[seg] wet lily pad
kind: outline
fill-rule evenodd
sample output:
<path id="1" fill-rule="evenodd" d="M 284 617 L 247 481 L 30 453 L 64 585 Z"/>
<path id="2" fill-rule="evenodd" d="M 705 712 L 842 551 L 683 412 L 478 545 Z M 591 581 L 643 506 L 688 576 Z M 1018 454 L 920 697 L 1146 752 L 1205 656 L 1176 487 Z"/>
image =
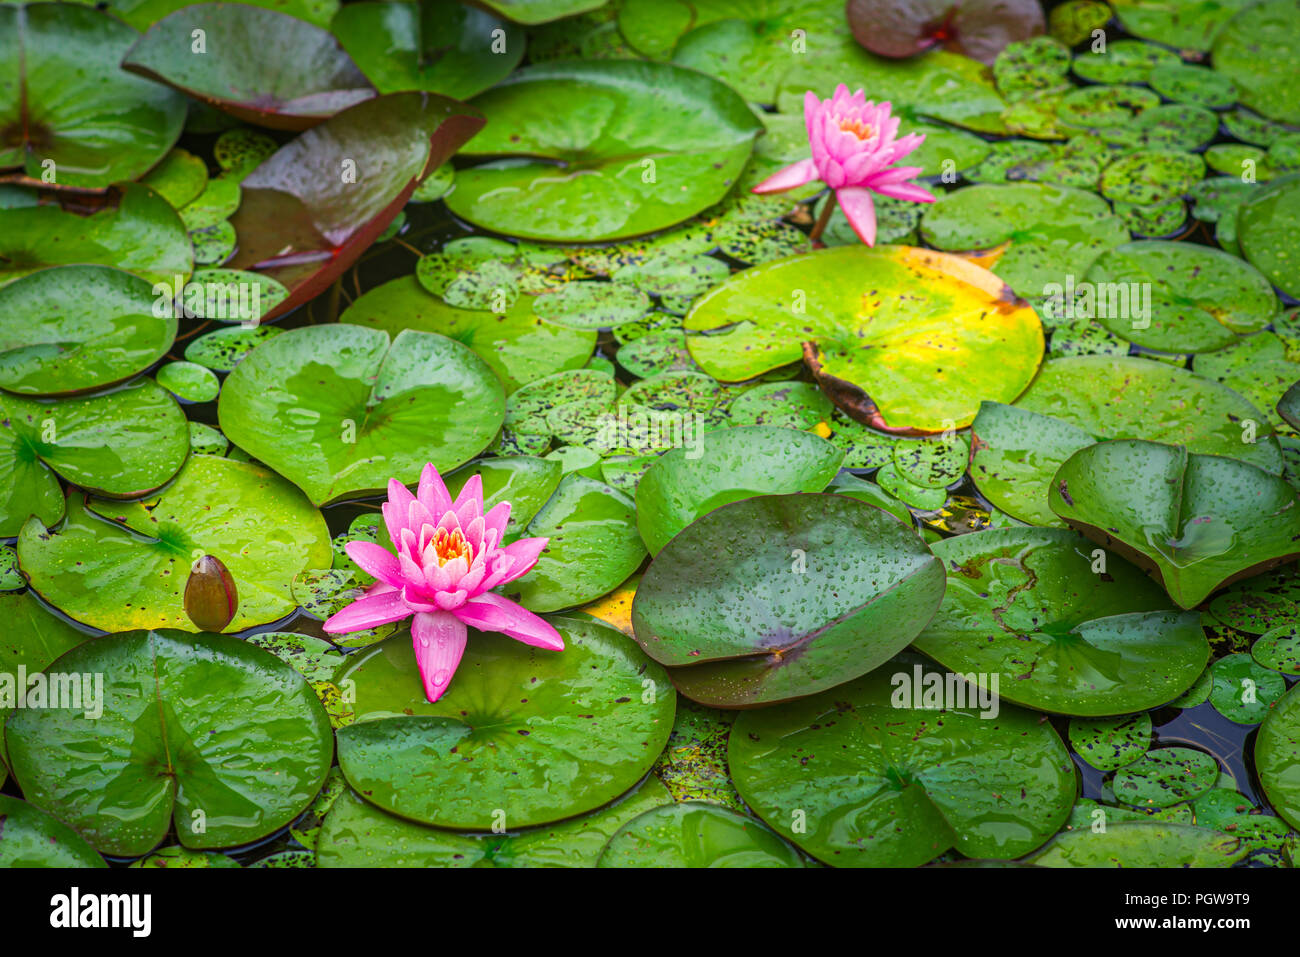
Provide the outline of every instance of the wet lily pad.
<path id="1" fill-rule="evenodd" d="M 170 205 L 179 210 L 202 194 L 208 182 L 209 176 L 205 161 L 187 150 L 175 147 L 139 181 L 157 191 Z"/>
<path id="2" fill-rule="evenodd" d="M 343 312 L 339 321 L 384 330 L 395 336 L 406 328 L 437 333 L 469 346 L 493 369 L 509 394 L 524 384 L 563 370 L 582 368 L 593 351 L 596 339 L 595 331 L 574 329 L 547 321 L 534 314 L 532 297 L 521 298 L 502 315 L 487 311 L 454 308 L 425 291 L 415 279 L 406 276 L 370 289 Z"/>
<path id="3" fill-rule="evenodd" d="M 259 344 L 286 331 L 282 327 L 271 325 L 260 325 L 251 327 L 239 326 L 219 329 L 196 338 L 187 345 L 184 355 L 186 360 L 196 363 L 217 372 L 229 372 Z"/>
<path id="4" fill-rule="evenodd" d="M 549 500 L 528 523 L 526 535 L 550 538 L 531 571 L 506 585 L 506 593 L 534 612 L 547 612 L 578 606 L 614 590 L 639 567 L 646 553 L 635 523 L 635 508 L 631 498 L 601 482 L 576 474 L 565 475 Z"/>
<path id="5" fill-rule="evenodd" d="M 700 703 L 724 707 L 746 707 L 810 695 L 861 676 L 907 646 L 935 612 L 944 590 L 942 567 L 912 530 L 884 511 L 844 495 L 814 494 L 761 495 L 721 507 L 692 523 L 660 551 L 640 582 L 631 613 L 637 641 L 654 659 L 669 667 L 678 690 Z"/>
<path id="6" fill-rule="evenodd" d="M 970 424 L 981 399 L 999 396 L 1010 402 L 1029 382 L 1043 352 L 1043 329 L 1033 310 L 986 270 L 955 257 L 909 247 L 853 247 L 832 248 L 781 260 L 739 273 L 698 301 L 685 322 L 691 354 L 704 371 L 727 382 L 751 378 L 804 356 L 835 403 L 859 420 L 894 430 L 932 432 Z"/>
<path id="7" fill-rule="evenodd" d="M 340 764 L 350 784 L 372 804 L 408 819 L 462 830 L 516 829 L 563 819 L 597 808 L 631 788 L 650 768 L 671 732 L 675 697 L 663 671 L 640 652 L 630 638 L 592 619 L 554 618 L 552 622 L 566 639 L 564 652 L 539 651 L 501 635 L 473 632 L 448 692 L 435 705 L 426 701 L 409 637 L 399 636 L 353 657 L 339 680 L 355 684 L 357 723 L 338 731 Z"/>
<path id="8" fill-rule="evenodd" d="M 1210 668 L 1213 684 L 1209 699 L 1215 710 L 1232 722 L 1239 724 L 1254 724 L 1263 720 L 1287 690 L 1287 685 L 1282 676 L 1260 665 L 1249 654 L 1239 653 L 1227 655 L 1215 661 Z"/>
<path id="9" fill-rule="evenodd" d="M 172 393 L 179 399 L 186 402 L 207 402 L 216 398 L 220 389 L 220 383 L 215 373 L 205 367 L 191 362 L 182 361 L 166 363 L 157 370 L 156 377 L 158 384 Z"/>
<path id="10" fill-rule="evenodd" d="M 154 23 L 123 58 L 123 68 L 172 87 L 247 122 L 278 129 L 303 130 L 355 104 L 375 96 L 375 90 L 332 34 L 323 28 L 274 10 L 238 3 L 203 3 L 186 7 Z M 203 30 L 205 44 L 200 50 L 192 40 L 192 30 Z M 286 60 L 295 64 L 295 69 L 283 69 Z"/>
<path id="11" fill-rule="evenodd" d="M 56 475 L 83 488 L 110 496 L 128 498 L 145 494 L 163 486 L 182 468 L 189 450 L 188 423 L 174 399 L 151 381 L 143 378 L 116 391 L 88 398 L 73 398 L 52 402 L 0 395 L 0 475 L 4 476 L 0 498 L 0 535 L 14 535 L 30 515 L 52 525 L 62 513 L 62 493 Z"/>
<path id="12" fill-rule="evenodd" d="M 1174 150 L 1139 150 L 1116 159 L 1103 169 L 1099 186 L 1102 195 L 1111 200 L 1146 205 L 1167 201 L 1184 194 L 1205 175 L 1205 162 L 1200 155 Z"/>
<path id="13" fill-rule="evenodd" d="M 472 475 L 478 475 L 482 486 L 484 509 L 486 513 L 502 502 L 511 503 L 511 512 L 503 538 L 507 542 L 522 535 L 528 524 L 551 498 L 563 478 L 562 469 L 552 462 L 532 456 L 514 456 L 510 457 L 480 459 L 453 472 L 446 476 L 446 485 L 452 496 L 457 495 Z"/>
<path id="14" fill-rule="evenodd" d="M 118 182 L 136 180 L 162 159 L 179 137 L 185 116 L 184 100 L 180 95 L 123 71 L 118 65 L 137 37 L 136 31 L 93 7 L 70 3 L 0 4 L 0 73 L 6 94 L 0 104 L 0 128 L 6 132 L 0 145 L 0 169 L 19 168 L 18 178 L 65 188 L 100 190 Z"/>
<path id="15" fill-rule="evenodd" d="M 412 2 L 368 2 L 343 5 L 329 26 L 358 67 L 381 93 L 423 90 L 459 99 L 471 97 L 505 78 L 519 63 L 525 47 L 524 32 L 485 11 L 446 0 Z M 429 51 L 422 56 L 421 46 Z"/>
<path id="16" fill-rule="evenodd" d="M 1220 73 L 1205 67 L 1181 63 L 1160 65 L 1152 69 L 1147 79 L 1153 89 L 1165 97 L 1176 102 L 1189 103 L 1217 109 L 1233 105 L 1237 99 L 1237 91 L 1232 81 Z"/>
<path id="17" fill-rule="evenodd" d="M 555 824 L 511 833 L 471 835 L 423 825 L 385 813 L 350 792 L 337 801 L 326 818 L 317 847 L 317 866 L 326 868 L 367 866 L 408 867 L 594 867 L 607 841 L 626 821 L 672 800 L 663 785 L 651 777 L 612 804 L 576 818 Z"/>
<path id="18" fill-rule="evenodd" d="M 189 276 L 193 268 L 193 251 L 177 213 L 161 196 L 144 186 L 126 186 L 117 205 L 84 217 L 51 205 L 0 208 L 0 285 L 50 266 L 77 264 L 99 264 L 131 272 L 153 283 L 171 284 Z"/>
<path id="19" fill-rule="evenodd" d="M 87 640 L 90 636 L 44 608 L 29 592 L 0 594 L 0 611 L 6 623 L 6 629 L 0 641 L 0 666 L 6 675 L 17 676 L 19 668 L 24 668 L 29 676 L 42 671 L 61 655 Z M 0 707 L 0 722 L 12 710 L 8 707 Z"/>
<path id="20" fill-rule="evenodd" d="M 66 522 L 51 532 L 35 517 L 22 527 L 18 545 L 20 560 L 36 592 L 45 600 L 77 620 L 107 631 L 164 627 L 198 631 L 185 612 L 183 595 L 193 561 L 208 553 L 224 562 L 236 584 L 240 604 L 226 631 L 237 631 L 284 617 L 296 607 L 288 586 L 300 570 L 330 565 L 329 533 L 319 512 L 287 481 L 259 466 L 212 456 L 192 456 L 174 483 L 155 499 L 124 503 L 69 494 Z"/>
<path id="21" fill-rule="evenodd" d="M 1140 807 L 1165 807 L 1195 798 L 1213 787 L 1219 776 L 1219 767 L 1213 756 L 1193 748 L 1169 747 L 1149 751 L 1137 761 L 1116 772 L 1112 786 L 1116 798 L 1125 803 Z"/>
<path id="22" fill-rule="evenodd" d="M 1252 645 L 1251 655 L 1257 662 L 1265 667 L 1287 675 L 1300 675 L 1300 629 L 1295 625 L 1281 625 L 1266 632 Z"/>
<path id="23" fill-rule="evenodd" d="M 1236 84 L 1241 103 L 1269 119 L 1288 124 L 1300 124 L 1300 90 L 1297 86 L 1297 62 L 1300 58 L 1300 10 L 1289 0 L 1267 0 L 1247 7 L 1231 19 L 1218 34 L 1213 45 L 1214 68 Z"/>
<path id="24" fill-rule="evenodd" d="M 894 675 L 909 677 L 941 673 L 905 658 L 894 663 L 841 688 L 780 707 L 742 712 L 730 738 L 729 761 L 740 795 L 774 830 L 821 861 L 838 866 L 918 866 L 953 848 L 972 858 L 1010 858 L 1024 855 L 1046 841 L 1065 822 L 1076 794 L 1076 772 L 1056 731 L 1033 714 L 1007 705 L 990 721 L 971 706 L 941 711 L 916 709 Z"/>
<path id="25" fill-rule="evenodd" d="M 72 828 L 36 807 L 10 795 L 0 795 L 0 868 L 106 868 L 107 864 L 96 850 Z"/>
<path id="26" fill-rule="evenodd" d="M 406 329 L 391 340 L 386 332 L 353 325 L 336 324 L 297 329 L 263 343 L 234 369 L 221 390 L 219 413 L 222 428 L 231 441 L 291 479 L 318 503 L 382 492 L 392 476 L 414 485 L 423 466 L 429 462 L 446 472 L 484 450 L 500 427 L 505 413 L 502 386 L 486 363 L 465 346 L 443 336 Z"/>
<path id="27" fill-rule="evenodd" d="M 1130 83 L 1145 84 L 1154 68 L 1180 64 L 1180 59 L 1176 53 L 1157 45 L 1129 39 L 1122 39 L 1105 44 L 1100 50 L 1090 49 L 1076 55 L 1072 64 L 1073 71 L 1078 76 L 1093 83 L 1109 84 Z"/>
<path id="28" fill-rule="evenodd" d="M 166 353 L 176 334 L 175 316 L 156 317 L 152 308 L 157 301 L 149 282 L 129 273 L 101 266 L 69 266 L 35 272 L 0 289 L 0 315 L 7 317 L 0 335 L 0 388 L 25 395 L 53 395 L 93 389 L 120 382 L 149 367 Z"/>
<path id="29" fill-rule="evenodd" d="M 1284 480 L 1236 459 L 1190 453 L 1184 448 L 1143 441 L 1119 440 L 1100 443 L 1077 452 L 1060 467 L 1050 487 L 1049 502 L 1051 509 L 1090 538 L 1120 552 L 1158 578 L 1176 604 L 1189 609 L 1224 585 L 1300 555 L 1300 513 L 1295 492 Z"/>
<path id="30" fill-rule="evenodd" d="M 479 226 L 502 233 L 552 241 L 594 241 L 614 239 L 655 231 L 685 220 L 721 199 L 745 165 L 761 124 L 735 92 L 711 77 L 671 65 L 630 61 L 573 62 L 525 67 L 473 102 L 490 121 L 484 133 L 475 138 L 468 154 L 506 158 L 458 172 L 455 191 L 446 198 L 452 212 Z M 576 141 L 571 134 L 574 129 L 586 130 Z"/>
<path id="31" fill-rule="evenodd" d="M 64 820 L 104 853 L 134 857 L 156 847 L 173 823 L 180 842 L 192 850 L 245 844 L 290 823 L 309 804 L 326 776 L 332 753 L 329 725 L 312 689 L 286 663 L 236 638 L 214 635 L 193 636 L 173 631 L 135 631 L 91 641 L 63 655 L 56 664 L 64 673 L 102 676 L 104 712 L 92 718 L 80 706 L 19 710 L 6 721 L 6 737 L 13 771 L 29 801 Z M 214 685 L 227 690 L 213 695 Z"/>
<path id="32" fill-rule="evenodd" d="M 652 809 L 625 823 L 610 839 L 599 859 L 598 866 L 604 868 L 761 868 L 805 866 L 798 852 L 762 823 L 731 810 L 700 802 L 687 802 Z"/>
<path id="33" fill-rule="evenodd" d="M 328 287 L 388 227 L 427 172 L 439 166 L 481 127 L 483 119 L 457 102 L 431 94 L 403 93 L 375 97 L 342 111 L 285 144 L 241 181 L 242 203 L 231 221 L 238 235 L 238 248 L 228 267 L 263 272 L 292 291 L 290 296 L 265 318 L 273 318 L 304 303 Z"/>
<path id="34" fill-rule="evenodd" d="M 1050 283 L 1063 285 L 1070 274 L 1078 280 L 1102 252 L 1128 241 L 1128 231 L 1103 199 L 1090 192 L 1042 183 L 982 184 L 947 193 L 927 209 L 921 221 L 921 238 L 942 250 L 957 251 L 988 249 L 1008 244 L 991 268 L 1018 294 L 1027 297 L 1041 297 Z"/>
<path id="35" fill-rule="evenodd" d="M 1143 347 L 1168 352 L 1208 352 L 1234 342 L 1239 334 L 1259 331 L 1269 324 L 1278 311 L 1278 301 L 1266 278 L 1238 258 L 1208 247 L 1178 242 L 1146 241 L 1122 245 L 1102 254 L 1089 269 L 1086 280 L 1090 292 L 1095 292 L 1095 313 L 1099 322 L 1110 331 Z"/>
<path id="36" fill-rule="evenodd" d="M 1263 722 L 1255 739 L 1254 761 L 1261 785 L 1275 811 L 1293 827 L 1300 828 L 1300 783 L 1296 779 L 1296 770 L 1300 765 L 1300 693 L 1293 688 L 1275 706 Z"/>
<path id="37" fill-rule="evenodd" d="M 592 281 L 575 281 L 564 284 L 559 290 L 537 296 L 533 303 L 533 309 L 538 316 L 570 328 L 588 330 L 607 328 L 638 319 L 650 310 L 650 299 L 644 291 L 629 284 Z"/>
<path id="38" fill-rule="evenodd" d="M 641 479 L 636 491 L 636 519 L 641 536 L 652 555 L 657 554 L 674 536 L 698 519 L 724 505 L 762 495 L 823 491 L 839 470 L 844 453 L 824 439 L 810 433 L 769 426 L 729 428 L 702 436 L 699 447 L 679 448 L 663 454 Z"/>
<path id="39" fill-rule="evenodd" d="M 932 551 L 948 568 L 948 585 L 939 611 L 913 643 L 915 649 L 1009 701 L 1039 710 L 1083 716 L 1103 716 L 1130 713 L 1164 704 L 1190 688 L 1206 666 L 1210 651 L 1197 614 L 1169 611 L 1169 601 L 1158 586 L 1121 558 L 1091 549 L 1073 532 L 1055 529 L 1005 528 L 958 536 L 935 544 Z"/>
<path id="40" fill-rule="evenodd" d="M 1116 867 L 1121 868 L 1230 867 L 1250 851 L 1238 838 L 1208 828 L 1187 826 L 1157 821 L 1125 821 L 1108 825 L 1104 831 L 1096 832 L 1083 828 L 1062 832 L 1040 851 L 1026 859 L 1028 863 L 1043 867 Z"/>
<path id="41" fill-rule="evenodd" d="M 1300 174 L 1280 179 L 1253 193 L 1241 204 L 1237 218 L 1237 228 L 1242 256 L 1282 291 L 1293 297 L 1300 296 L 1300 284 L 1295 267 L 1297 237 L 1300 231 Z"/>
<path id="42" fill-rule="evenodd" d="M 1151 746 L 1153 725 L 1150 714 L 1143 713 L 1124 717 L 1088 720 L 1072 719 L 1069 726 L 1069 739 L 1074 750 L 1088 765 L 1103 771 L 1113 771 L 1131 764 L 1141 758 Z"/>

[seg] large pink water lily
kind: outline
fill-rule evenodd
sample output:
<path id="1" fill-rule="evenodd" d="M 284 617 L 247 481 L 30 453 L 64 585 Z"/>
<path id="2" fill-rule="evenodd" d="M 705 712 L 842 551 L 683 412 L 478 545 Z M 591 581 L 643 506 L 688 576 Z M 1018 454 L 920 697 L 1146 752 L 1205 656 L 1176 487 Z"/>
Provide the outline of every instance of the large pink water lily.
<path id="1" fill-rule="evenodd" d="M 822 101 L 811 90 L 805 94 L 805 122 L 813 156 L 784 168 L 753 188 L 754 194 L 786 191 L 819 179 L 831 188 L 853 231 L 868 246 L 875 245 L 876 219 L 872 193 L 903 200 L 928 203 L 936 201 L 930 192 L 909 180 L 922 173 L 922 167 L 893 165 L 919 147 L 926 137 L 912 133 L 898 139 L 899 118 L 891 116 L 891 103 L 867 101 L 861 89 L 850 95 L 846 85 L 839 84 L 832 98 Z M 812 236 L 817 239 L 825 222 L 825 216 Z"/>
<path id="2" fill-rule="evenodd" d="M 352 541 L 345 545 L 348 556 L 377 580 L 363 596 L 328 619 L 322 626 L 327 633 L 344 633 L 366 629 L 412 617 L 411 630 L 415 654 L 429 702 L 437 701 L 448 688 L 467 643 L 467 626 L 505 634 L 528 645 L 556 651 L 565 649 L 561 635 L 543 619 L 490 590 L 527 573 L 535 564 L 548 538 L 524 538 L 503 547 L 501 543 L 510 514 L 510 503 L 499 503 L 485 515 L 480 476 L 473 475 L 453 502 L 437 469 L 430 463 L 423 470 L 415 496 L 395 478 L 389 481 L 389 499 L 381 509 L 396 555 L 376 543 Z"/>

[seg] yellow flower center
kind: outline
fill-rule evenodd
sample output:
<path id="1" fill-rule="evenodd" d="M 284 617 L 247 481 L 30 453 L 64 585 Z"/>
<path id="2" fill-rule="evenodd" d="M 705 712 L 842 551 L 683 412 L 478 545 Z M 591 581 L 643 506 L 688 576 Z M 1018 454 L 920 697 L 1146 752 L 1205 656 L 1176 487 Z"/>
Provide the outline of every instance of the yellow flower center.
<path id="1" fill-rule="evenodd" d="M 873 128 L 868 124 L 860 120 L 846 120 L 839 121 L 839 128 L 843 131 L 851 133 L 857 137 L 860 141 L 865 141 L 871 138 L 874 134 Z"/>
<path id="2" fill-rule="evenodd" d="M 472 563 L 473 551 L 460 529 L 448 533 L 446 529 L 438 528 L 435 533 L 432 542 L 440 567 L 457 558 L 462 557 L 466 559 L 467 564 Z"/>

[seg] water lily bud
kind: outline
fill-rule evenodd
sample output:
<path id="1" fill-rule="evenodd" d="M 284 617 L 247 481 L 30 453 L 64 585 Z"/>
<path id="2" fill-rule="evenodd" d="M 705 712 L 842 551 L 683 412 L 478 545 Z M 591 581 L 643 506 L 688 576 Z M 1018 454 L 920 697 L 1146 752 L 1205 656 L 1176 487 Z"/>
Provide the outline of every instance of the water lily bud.
<path id="1" fill-rule="evenodd" d="M 238 597 L 235 583 L 226 566 L 215 556 L 204 555 L 193 563 L 184 596 L 184 607 L 191 621 L 202 630 L 212 632 L 221 632 L 233 618 L 238 606 Z"/>

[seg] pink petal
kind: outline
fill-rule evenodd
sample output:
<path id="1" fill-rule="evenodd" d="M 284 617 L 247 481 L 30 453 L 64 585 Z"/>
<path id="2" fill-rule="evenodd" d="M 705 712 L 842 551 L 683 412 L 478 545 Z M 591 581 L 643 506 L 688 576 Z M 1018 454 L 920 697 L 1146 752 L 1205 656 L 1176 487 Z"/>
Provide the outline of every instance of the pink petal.
<path id="1" fill-rule="evenodd" d="M 876 236 L 876 217 L 870 190 L 858 187 L 840 189 L 836 193 L 836 197 L 851 227 L 864 244 L 873 247 Z"/>
<path id="2" fill-rule="evenodd" d="M 481 476 L 476 472 L 469 478 L 452 505 L 452 509 L 459 515 L 463 514 L 464 507 L 471 502 L 478 502 L 478 507 L 475 514 L 481 515 L 483 511 L 482 507 L 483 497 Z"/>
<path id="3" fill-rule="evenodd" d="M 396 587 L 400 587 L 402 580 L 399 558 L 378 544 L 364 541 L 350 541 L 345 544 L 345 551 L 356 564 L 369 574 Z"/>
<path id="4" fill-rule="evenodd" d="M 516 560 L 503 552 L 493 561 L 492 570 L 479 585 L 479 591 L 485 592 L 506 581 L 512 580 L 515 576 L 509 574 L 517 563 Z"/>
<path id="5" fill-rule="evenodd" d="M 809 158 L 797 162 L 778 171 L 751 189 L 752 193 L 761 194 L 784 191 L 796 188 L 817 179 L 817 168 L 813 160 Z"/>
<path id="6" fill-rule="evenodd" d="M 531 646 L 557 651 L 564 650 L 563 639 L 555 628 L 538 616 L 519 605 L 499 595 L 492 593 L 485 593 L 470 601 L 455 611 L 456 616 L 464 623 L 483 631 L 500 632 Z"/>
<path id="7" fill-rule="evenodd" d="M 322 626 L 323 630 L 330 633 L 345 633 L 363 630 L 403 619 L 409 615 L 410 611 L 402 601 L 400 593 L 395 590 L 379 594 L 368 595 L 353 602 L 329 618 Z"/>
<path id="8" fill-rule="evenodd" d="M 501 502 L 488 511 L 484 519 L 485 531 L 497 531 L 496 543 L 500 541 L 507 527 L 511 511 L 511 506 L 509 502 Z"/>
<path id="9" fill-rule="evenodd" d="M 510 569 L 509 576 L 503 581 L 510 581 L 527 573 L 536 563 L 541 553 L 550 539 L 543 537 L 535 537 L 517 540 L 503 549 L 504 554 L 513 559 L 516 564 Z"/>
<path id="10" fill-rule="evenodd" d="M 903 166 L 880 170 L 866 179 L 861 185 L 874 189 L 881 185 L 903 182 L 912 178 L 923 172 L 922 167 L 910 166 Z"/>
<path id="11" fill-rule="evenodd" d="M 395 547 L 400 546 L 402 532 L 405 527 L 405 513 L 396 506 L 388 502 L 381 504 L 381 510 L 390 539 Z"/>
<path id="12" fill-rule="evenodd" d="M 480 514 L 473 517 L 467 525 L 463 527 L 464 536 L 469 545 L 473 554 L 477 555 L 481 549 L 485 527 L 485 518 Z"/>
<path id="13" fill-rule="evenodd" d="M 413 619 L 411 629 L 413 645 L 428 701 L 435 702 L 445 693 L 460 662 L 466 645 L 467 633 L 465 625 L 455 616 L 447 612 L 418 613 Z"/>
<path id="14" fill-rule="evenodd" d="M 805 94 L 804 105 L 805 123 L 808 134 L 811 140 L 814 123 L 817 119 L 819 114 L 822 109 L 822 102 L 813 90 L 808 90 Z"/>
<path id="15" fill-rule="evenodd" d="M 438 471 L 433 464 L 429 463 L 423 469 L 418 487 L 417 496 L 431 514 L 441 515 L 452 507 L 452 500 Z"/>
<path id="16" fill-rule="evenodd" d="M 409 504 L 417 499 L 397 478 L 391 478 L 388 484 L 388 502 L 397 507 L 398 514 L 404 517 L 407 513 Z"/>
<path id="17" fill-rule="evenodd" d="M 914 183 L 895 183 L 882 185 L 872 185 L 870 189 L 883 195 L 901 200 L 926 203 L 936 202 L 936 197 L 924 188 Z"/>
<path id="18" fill-rule="evenodd" d="M 437 593 L 434 597 L 434 601 L 437 607 L 442 610 L 449 611 L 456 609 L 465 603 L 468 597 L 468 592 L 462 588 L 455 591 L 446 591 Z"/>

